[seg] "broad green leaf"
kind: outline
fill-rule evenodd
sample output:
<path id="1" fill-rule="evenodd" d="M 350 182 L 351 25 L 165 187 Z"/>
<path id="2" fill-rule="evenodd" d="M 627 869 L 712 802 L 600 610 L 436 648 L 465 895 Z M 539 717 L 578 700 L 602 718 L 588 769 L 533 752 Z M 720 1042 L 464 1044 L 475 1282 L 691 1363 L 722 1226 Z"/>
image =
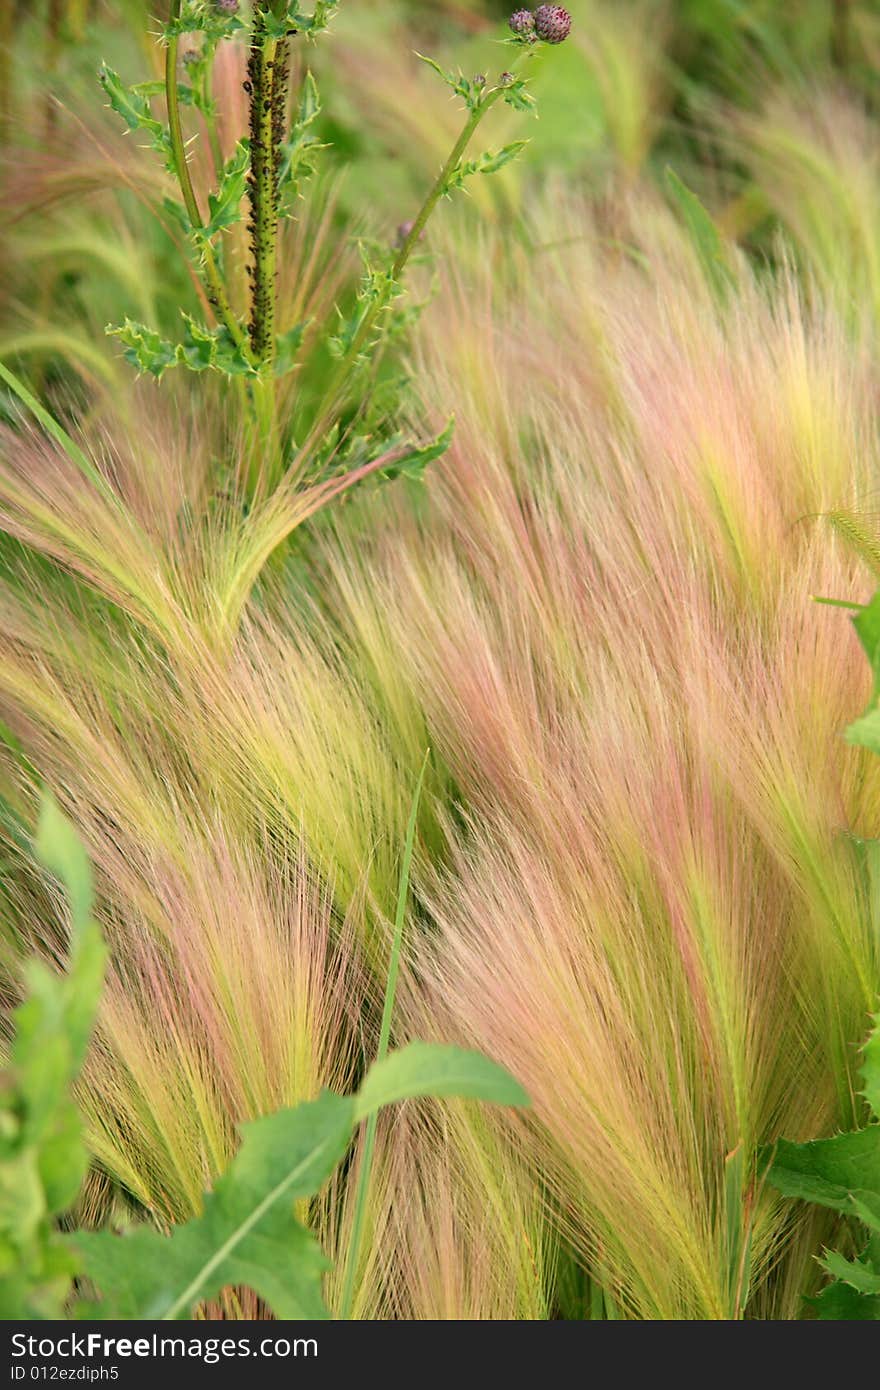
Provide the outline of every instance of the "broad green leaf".
<path id="1" fill-rule="evenodd" d="M 242 1147 L 205 1201 L 203 1214 L 165 1236 L 144 1226 L 120 1236 L 109 1233 L 78 1233 L 68 1239 L 83 1257 L 88 1275 L 103 1294 L 106 1311 L 115 1317 L 187 1319 L 199 1302 L 217 1295 L 229 1283 L 253 1288 L 279 1318 L 310 1319 L 327 1317 L 321 1294 L 321 1278 L 328 1264 L 315 1239 L 294 1219 L 293 1202 L 317 1192 L 344 1156 L 354 1128 L 354 1101 L 325 1091 L 318 1099 L 242 1126 Z"/>
<path id="2" fill-rule="evenodd" d="M 844 732 L 845 741 L 851 745 L 864 747 L 875 754 L 880 754 L 880 709 L 875 708 L 848 726 Z"/>
<path id="3" fill-rule="evenodd" d="M 92 873 L 86 854 L 74 830 L 49 796 L 43 802 L 34 846 L 39 859 L 65 889 L 71 908 L 70 958 L 67 973 L 60 973 L 38 958 L 27 961 L 23 972 L 25 996 L 14 1015 L 9 1071 L 3 1082 L 0 1133 L 0 1318 L 59 1317 L 77 1267 L 70 1253 L 63 1249 L 51 1219 L 67 1210 L 77 1197 L 87 1166 L 79 1116 L 71 1096 L 91 1035 L 103 979 L 105 949 L 93 915 Z"/>
<path id="4" fill-rule="evenodd" d="M 69 820 L 62 815 L 53 797 L 47 795 L 42 801 L 35 843 L 36 852 L 40 860 L 63 885 L 70 904 L 74 937 L 79 939 L 91 919 L 94 898 L 92 869 L 83 844 Z"/>
<path id="5" fill-rule="evenodd" d="M 707 280 L 719 300 L 724 302 L 735 280 L 729 261 L 729 256 L 718 227 L 707 210 L 696 196 L 682 181 L 671 167 L 667 166 L 665 173 L 666 185 L 683 219 L 701 263 Z"/>
<path id="6" fill-rule="evenodd" d="M 849 1285 L 835 1280 L 815 1298 L 807 1301 L 815 1309 L 820 1320 L 880 1320 L 880 1297 L 860 1295 Z"/>
<path id="7" fill-rule="evenodd" d="M 383 1106 L 413 1097 L 445 1097 L 468 1098 L 508 1106 L 525 1107 L 530 1104 L 528 1096 L 518 1082 L 503 1068 L 480 1053 L 453 1046 L 413 1042 L 371 1066 L 357 1097 L 355 1118 L 359 1121 Z"/>
<path id="8" fill-rule="evenodd" d="M 846 1212 L 852 1212 L 851 1195 L 880 1193 L 880 1125 L 872 1125 L 864 1129 L 826 1139 L 800 1144 L 779 1140 L 766 1174 L 767 1180 L 784 1195 Z"/>
<path id="9" fill-rule="evenodd" d="M 874 677 L 874 688 L 876 695 L 880 689 L 880 589 L 867 604 L 861 607 L 853 617 L 852 622 L 869 663 Z"/>
<path id="10" fill-rule="evenodd" d="M 854 1213 L 869 1229 L 875 1235 L 880 1235 L 880 1192 L 876 1193 L 859 1192 L 861 1193 L 852 1195 L 852 1206 Z"/>

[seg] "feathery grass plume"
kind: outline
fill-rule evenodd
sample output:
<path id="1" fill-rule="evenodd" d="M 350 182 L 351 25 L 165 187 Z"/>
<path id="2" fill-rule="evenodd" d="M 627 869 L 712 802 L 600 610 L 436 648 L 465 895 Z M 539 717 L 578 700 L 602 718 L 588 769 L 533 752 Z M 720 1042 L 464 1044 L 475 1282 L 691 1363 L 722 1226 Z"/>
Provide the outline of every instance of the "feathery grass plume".
<path id="1" fill-rule="evenodd" d="M 812 88 L 807 92 L 780 90 L 768 100 L 759 114 L 738 114 L 732 121 L 731 149 L 743 159 L 754 178 L 766 207 L 777 217 L 793 237 L 796 252 L 827 293 L 835 297 L 855 328 L 874 325 L 880 312 L 880 170 L 875 123 L 863 104 L 842 90 Z"/>
<path id="2" fill-rule="evenodd" d="M 409 1027 L 430 1020 L 440 1036 L 457 1036 L 507 1064 L 534 1097 L 535 1111 L 516 1139 L 563 1235 L 629 1318 L 795 1316 L 817 1235 L 754 1186 L 754 1146 L 793 1125 L 800 1134 L 827 1132 L 852 1116 L 854 1052 L 880 985 L 878 950 L 858 866 L 841 830 L 871 833 L 880 811 L 880 778 L 838 735 L 864 698 L 865 678 L 854 637 L 808 601 L 811 593 L 864 593 L 866 576 L 816 515 L 877 487 L 867 441 L 878 425 L 870 355 L 852 353 L 845 322 L 817 292 L 810 306 L 785 272 L 777 289 L 760 286 L 742 265 L 732 306 L 720 307 L 669 213 L 639 204 L 622 230 L 634 256 L 601 251 L 583 208 L 571 208 L 573 237 L 507 275 L 497 255 L 485 280 L 467 283 L 456 312 L 433 317 L 422 339 L 423 371 L 436 410 L 455 400 L 460 424 L 448 466 L 434 479 L 431 525 L 401 529 L 397 519 L 359 554 L 334 555 L 341 613 L 354 632 L 370 634 L 370 667 L 390 707 L 403 680 L 417 691 L 430 736 L 466 808 L 444 825 L 450 868 L 416 880 L 433 928 L 414 937 Z"/>
<path id="3" fill-rule="evenodd" d="M 588 21 L 575 26 L 572 41 L 586 57 L 591 77 L 598 87 L 610 146 L 622 176 L 631 181 L 641 172 L 661 127 L 670 100 L 664 70 L 667 64 L 665 51 L 671 28 L 667 7 L 652 0 L 640 0 L 637 4 L 625 7 L 591 4 Z"/>

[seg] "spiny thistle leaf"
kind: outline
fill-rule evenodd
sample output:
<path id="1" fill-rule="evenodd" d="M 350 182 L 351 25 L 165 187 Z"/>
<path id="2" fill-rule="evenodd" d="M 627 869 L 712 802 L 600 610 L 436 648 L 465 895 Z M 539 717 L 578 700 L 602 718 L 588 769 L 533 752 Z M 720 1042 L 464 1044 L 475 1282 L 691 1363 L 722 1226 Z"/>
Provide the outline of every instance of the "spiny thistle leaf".
<path id="1" fill-rule="evenodd" d="M 274 368 L 276 377 L 284 376 L 293 369 L 296 364 L 298 353 L 310 321 L 306 319 L 295 325 L 290 329 L 276 337 L 276 348 Z"/>
<path id="2" fill-rule="evenodd" d="M 209 42 L 215 43 L 224 38 L 231 37 L 248 26 L 235 12 L 226 11 L 212 3 L 204 3 L 204 0 L 184 0 L 179 17 L 163 25 L 161 31 L 164 41 L 187 34 L 198 33 L 204 34 Z"/>
<path id="3" fill-rule="evenodd" d="M 105 331 L 123 342 L 125 359 L 140 372 L 146 372 L 159 379 L 170 366 L 182 365 L 196 372 L 213 369 L 229 377 L 254 376 L 255 368 L 236 343 L 224 324 L 209 329 L 184 312 L 185 333 L 182 343 L 174 344 L 146 326 L 126 318 L 122 326 L 108 326 Z"/>
<path id="4" fill-rule="evenodd" d="M 537 104 L 535 98 L 529 93 L 525 80 L 519 79 L 507 86 L 502 100 L 516 110 L 522 112 L 529 112 L 534 110 Z"/>
<path id="5" fill-rule="evenodd" d="M 168 172 L 174 172 L 174 158 L 170 137 L 166 125 L 152 114 L 148 96 L 136 87 L 127 87 L 116 72 L 106 64 L 102 64 L 99 73 L 99 80 L 107 94 L 111 107 L 123 119 L 130 130 L 144 132 L 149 138 L 150 145 L 163 159 Z"/>
<path id="6" fill-rule="evenodd" d="M 209 240 L 241 219 L 240 205 L 244 195 L 249 164 L 249 140 L 241 139 L 237 144 L 235 150 L 225 166 L 218 191 L 208 195 L 209 216 L 201 234 Z"/>
<path id="7" fill-rule="evenodd" d="M 288 3 L 273 4 L 265 13 L 266 34 L 269 38 L 281 39 L 289 35 L 293 30 L 305 34 L 308 38 L 313 39 L 327 28 L 338 6 L 339 0 L 316 0 L 315 7 L 312 15 L 307 15 L 300 10 L 297 0 L 292 0 Z"/>
<path id="8" fill-rule="evenodd" d="M 476 174 L 488 175 L 498 172 L 514 159 L 526 145 L 528 141 L 514 141 L 494 153 L 487 151 L 474 160 L 460 162 L 450 176 L 446 185 L 446 192 L 461 187 L 468 178 Z"/>
<path id="9" fill-rule="evenodd" d="M 821 1260 L 823 1267 L 836 1278 L 849 1285 L 861 1294 L 880 1295 L 880 1270 L 872 1268 L 870 1264 L 865 1263 L 861 1260 L 848 1260 L 837 1252 L 830 1251 Z"/>
<path id="10" fill-rule="evenodd" d="M 291 127 L 289 138 L 279 143 L 278 150 L 279 164 L 277 184 L 279 193 L 279 212 L 287 215 L 299 194 L 301 184 L 315 172 L 316 166 L 314 161 L 317 154 L 327 146 L 311 133 L 309 127 L 314 123 L 321 111 L 320 97 L 317 85 L 311 72 L 307 72 L 303 84 L 297 115 Z"/>
<path id="11" fill-rule="evenodd" d="M 445 70 L 433 59 L 416 51 L 415 56 L 434 70 L 454 93 L 464 100 L 468 109 L 473 111 L 480 103 L 485 87 L 483 82 L 473 82 L 465 78 L 461 70 L 457 73 Z"/>
<path id="12" fill-rule="evenodd" d="M 118 337 L 124 348 L 123 355 L 126 361 L 142 373 L 148 373 L 159 379 L 167 368 L 176 362 L 176 347 L 156 331 L 127 317 L 122 325 L 107 325 L 105 332 L 110 336 Z"/>
<path id="13" fill-rule="evenodd" d="M 423 445 L 413 445 L 381 472 L 381 476 L 389 481 L 401 477 L 406 477 L 412 480 L 422 480 L 427 467 L 446 452 L 452 440 L 454 429 L 454 419 L 450 419 L 443 431 L 432 441 Z"/>
<path id="14" fill-rule="evenodd" d="M 801 1145 L 780 1140 L 773 1150 L 766 1176 L 769 1183 L 785 1195 L 806 1200 L 859 1218 L 870 1231 L 868 1242 L 859 1259 L 852 1261 L 835 1252 L 827 1252 L 821 1263 L 836 1281 L 813 1302 L 821 1318 L 880 1319 L 880 1123 L 873 1123 L 860 1130 Z M 875 1028 L 864 1051 L 862 1072 L 866 1094 L 876 1116 L 880 1100 L 880 1055 L 878 1051 L 879 1028 L 875 1019 Z"/>
<path id="15" fill-rule="evenodd" d="M 350 316 L 340 315 L 341 322 L 339 331 L 328 339 L 328 349 L 333 357 L 346 358 L 354 345 L 363 326 L 377 309 L 387 306 L 400 291 L 390 269 L 379 269 L 372 264 L 362 242 L 360 249 L 365 270 L 358 288 L 356 307 Z M 371 344 L 364 343 L 361 355 Z"/>
<path id="16" fill-rule="evenodd" d="M 84 1261 L 87 1274 L 104 1296 L 105 1311 L 118 1317 L 188 1319 L 199 1302 L 217 1295 L 224 1286 L 238 1283 L 254 1290 L 279 1318 L 322 1319 L 328 1316 L 321 1294 L 321 1280 L 328 1263 L 315 1239 L 293 1216 L 293 1202 L 316 1194 L 346 1153 L 354 1125 L 354 1100 L 325 1091 L 315 1100 L 242 1126 L 242 1144 L 233 1162 L 206 1198 L 202 1215 L 166 1235 L 144 1226 L 120 1236 L 108 1232 L 78 1233 L 69 1239 Z"/>
<path id="17" fill-rule="evenodd" d="M 852 1212 L 852 1195 L 863 1193 L 880 1195 L 880 1126 L 871 1125 L 863 1129 L 801 1144 L 779 1140 L 766 1178 L 782 1194 L 848 1213 Z"/>

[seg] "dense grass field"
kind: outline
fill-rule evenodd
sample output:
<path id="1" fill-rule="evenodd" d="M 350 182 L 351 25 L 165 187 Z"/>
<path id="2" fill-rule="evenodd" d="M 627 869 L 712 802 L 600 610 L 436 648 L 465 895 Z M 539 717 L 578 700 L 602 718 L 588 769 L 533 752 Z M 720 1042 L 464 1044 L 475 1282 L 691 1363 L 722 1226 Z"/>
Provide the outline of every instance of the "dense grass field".
<path id="1" fill-rule="evenodd" d="M 513 1320 L 880 1319 L 880 795 L 880 34 L 874 0 L 578 0 L 511 12 L 507 3 L 242 0 L 0 0 L 0 981 L 4 1083 L 0 1096 L 0 1318 L 149 1317 Z"/>

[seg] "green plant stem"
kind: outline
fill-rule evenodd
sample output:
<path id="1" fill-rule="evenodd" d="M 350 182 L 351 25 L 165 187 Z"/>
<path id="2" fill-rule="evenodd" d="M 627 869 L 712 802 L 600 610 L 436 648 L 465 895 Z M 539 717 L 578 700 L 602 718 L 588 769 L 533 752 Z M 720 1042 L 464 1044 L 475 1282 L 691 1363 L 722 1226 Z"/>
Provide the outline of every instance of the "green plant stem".
<path id="1" fill-rule="evenodd" d="M 419 773 L 409 815 L 399 881 L 394 927 L 376 1060 L 382 1061 L 388 1052 L 402 948 L 403 930 L 420 797 L 430 753 L 427 748 Z M 348 1320 L 351 1315 L 355 1282 L 363 1237 L 366 1208 L 377 1129 L 378 1115 L 375 1111 L 367 1119 L 362 1159 L 359 1167 L 354 1214 L 339 1316 L 339 1320 Z"/>
<path id="2" fill-rule="evenodd" d="M 286 48 L 283 42 L 266 36 L 264 10 L 255 8 L 249 59 L 251 160 L 249 190 L 251 205 L 251 246 L 252 250 L 250 332 L 251 354 L 260 376 L 253 384 L 257 429 L 251 456 L 249 486 L 252 496 L 276 483 L 280 457 L 275 374 L 276 337 L 278 205 L 276 145 L 280 137 L 286 90 Z"/>
<path id="3" fill-rule="evenodd" d="M 396 283 L 400 278 L 437 204 L 446 190 L 450 178 L 465 154 L 476 131 L 484 118 L 505 92 L 507 86 L 499 85 L 486 91 L 481 102 L 470 112 L 463 128 L 437 178 L 428 193 L 391 267 L 392 281 Z M 361 354 L 381 314 L 387 307 L 389 300 L 383 297 L 371 308 L 347 352 L 336 368 L 322 401 L 315 423 L 303 448 L 303 454 L 325 434 L 340 397 L 347 387 Z M 510 70 L 513 75 L 532 53 L 525 48 L 513 63 Z"/>
<path id="4" fill-rule="evenodd" d="M 165 65 L 165 84 L 170 137 L 175 169 L 189 220 L 194 231 L 202 229 L 204 225 L 199 210 L 186 158 L 180 115 L 177 77 L 178 37 L 175 33 L 168 40 Z M 201 247 L 202 255 L 202 270 L 209 302 L 241 351 L 249 357 L 247 340 L 232 309 L 214 251 L 207 238 L 203 238 Z M 172 22 L 180 16 L 181 0 L 173 0 L 171 15 Z"/>
<path id="5" fill-rule="evenodd" d="M 271 368 L 275 354 L 275 336 L 277 209 L 272 131 L 273 81 L 277 41 L 261 38 L 257 26 L 261 20 L 256 17 L 250 69 L 252 118 L 251 132 L 253 235 L 253 302 L 251 322 L 251 340 L 255 360 L 261 368 Z"/>
<path id="6" fill-rule="evenodd" d="M 204 119 L 216 178 L 219 183 L 222 179 L 224 171 L 224 160 L 218 132 L 216 116 L 216 104 L 214 100 L 212 79 L 214 58 L 216 53 L 215 47 L 207 59 L 201 85 L 202 114 Z"/>

